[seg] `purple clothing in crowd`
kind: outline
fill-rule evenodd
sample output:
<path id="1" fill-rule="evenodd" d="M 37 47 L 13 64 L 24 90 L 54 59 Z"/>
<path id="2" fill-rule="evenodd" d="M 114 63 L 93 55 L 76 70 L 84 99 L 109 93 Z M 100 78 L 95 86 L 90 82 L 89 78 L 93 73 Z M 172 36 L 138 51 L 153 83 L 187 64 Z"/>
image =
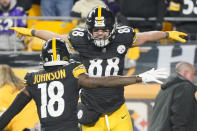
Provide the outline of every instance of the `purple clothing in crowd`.
<path id="1" fill-rule="evenodd" d="M 0 34 L 6 33 L 7 34 L 12 34 L 15 32 L 11 30 L 9 30 L 9 28 L 14 26 L 21 27 L 26 27 L 26 20 L 18 19 L 16 23 L 15 24 L 14 19 L 8 18 L 2 19 L 1 17 L 0 22 Z M 7 12 L 2 12 L 4 11 L 0 10 L 0 17 L 3 16 L 5 17 L 10 16 L 24 16 L 25 18 L 26 14 L 23 9 L 22 7 L 18 7 L 16 4 L 12 9 Z"/>
<path id="2" fill-rule="evenodd" d="M 120 12 L 120 7 L 119 3 L 115 0 L 102 0 L 109 8 L 114 14 L 118 14 L 116 13 Z"/>

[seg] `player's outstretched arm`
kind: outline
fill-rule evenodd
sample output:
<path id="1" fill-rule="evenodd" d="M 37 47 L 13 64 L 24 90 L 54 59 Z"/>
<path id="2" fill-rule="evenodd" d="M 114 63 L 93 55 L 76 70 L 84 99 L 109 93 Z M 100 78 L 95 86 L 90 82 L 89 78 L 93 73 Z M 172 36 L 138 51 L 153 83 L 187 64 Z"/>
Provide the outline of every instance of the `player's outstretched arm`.
<path id="1" fill-rule="evenodd" d="M 147 32 L 141 32 L 136 34 L 137 36 L 136 46 L 139 46 L 147 42 L 156 41 L 157 41 L 161 39 L 167 38 L 175 40 L 181 42 L 185 43 L 186 41 L 187 40 L 183 38 L 186 36 L 187 36 L 187 34 L 182 32 L 176 31 L 169 31 L 165 32 L 161 31 L 149 31 Z"/>
<path id="2" fill-rule="evenodd" d="M 14 117 L 15 116 L 28 104 L 31 99 L 26 93 L 27 93 L 25 89 L 18 94 L 13 102 L 10 106 L 0 117 L 0 130 L 3 130 L 7 125 Z"/>
<path id="3" fill-rule="evenodd" d="M 82 85 L 83 87 L 90 88 L 107 87 L 113 87 L 124 86 L 137 83 L 141 83 L 142 82 L 142 78 L 137 76 L 126 77 L 122 76 L 116 76 L 100 77 L 90 77 L 86 74 L 82 74 L 80 75 L 79 75 L 78 79 L 79 85 Z"/>
<path id="4" fill-rule="evenodd" d="M 66 35 L 62 35 L 58 34 L 45 30 L 35 30 L 27 28 L 21 27 L 11 27 L 10 29 L 15 31 L 17 32 L 17 36 L 20 38 L 24 36 L 34 36 L 47 41 L 48 40 L 54 38 L 60 38 L 66 41 L 67 37 Z"/>
<path id="5" fill-rule="evenodd" d="M 89 88 L 106 87 L 113 87 L 126 86 L 132 84 L 140 83 L 143 82 L 146 86 L 147 84 L 145 83 L 154 82 L 161 84 L 163 82 L 158 79 L 164 79 L 168 77 L 169 75 L 169 73 L 165 70 L 167 69 L 159 69 L 155 70 L 154 68 L 150 70 L 136 76 L 127 77 L 123 76 L 116 76 L 98 77 L 90 77 L 86 74 L 82 74 L 78 76 L 79 80 L 79 84 L 85 87 Z"/>

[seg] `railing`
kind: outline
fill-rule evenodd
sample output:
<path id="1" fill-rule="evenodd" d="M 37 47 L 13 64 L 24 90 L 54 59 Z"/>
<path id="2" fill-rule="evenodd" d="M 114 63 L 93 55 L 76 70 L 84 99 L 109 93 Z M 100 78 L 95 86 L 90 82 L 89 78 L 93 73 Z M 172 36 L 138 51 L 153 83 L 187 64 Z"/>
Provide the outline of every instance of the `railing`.
<path id="1" fill-rule="evenodd" d="M 197 22 L 197 18 L 191 17 L 185 17 L 187 18 L 181 17 L 164 17 L 164 21 L 171 21 L 169 22 L 178 21 L 190 21 Z M 132 21 L 156 21 L 156 17 L 150 17 L 146 18 L 138 17 L 127 17 L 127 20 Z"/>

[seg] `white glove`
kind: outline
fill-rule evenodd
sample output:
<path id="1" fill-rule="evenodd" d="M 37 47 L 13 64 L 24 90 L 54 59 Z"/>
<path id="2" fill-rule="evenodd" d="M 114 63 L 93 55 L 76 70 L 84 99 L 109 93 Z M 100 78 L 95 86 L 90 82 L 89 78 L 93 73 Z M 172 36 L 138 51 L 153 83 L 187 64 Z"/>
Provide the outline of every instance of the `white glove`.
<path id="1" fill-rule="evenodd" d="M 169 72 L 168 70 L 164 68 L 155 70 L 153 67 L 152 69 L 143 73 L 139 74 L 139 78 L 140 77 L 142 78 L 142 82 L 147 86 L 149 87 L 147 84 L 147 82 L 155 82 L 161 84 L 163 84 L 163 82 L 157 79 L 165 79 L 169 77 Z"/>

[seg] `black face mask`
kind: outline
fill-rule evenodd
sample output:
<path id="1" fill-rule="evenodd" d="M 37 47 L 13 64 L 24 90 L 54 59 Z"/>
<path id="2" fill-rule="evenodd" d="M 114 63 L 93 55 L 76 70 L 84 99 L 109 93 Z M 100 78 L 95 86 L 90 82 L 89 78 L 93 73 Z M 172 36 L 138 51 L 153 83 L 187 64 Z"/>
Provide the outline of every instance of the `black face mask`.
<path id="1" fill-rule="evenodd" d="M 6 10 L 7 12 L 10 6 L 10 3 L 9 5 L 5 7 L 3 6 L 1 6 L 4 12 L 5 11 L 6 13 Z"/>

